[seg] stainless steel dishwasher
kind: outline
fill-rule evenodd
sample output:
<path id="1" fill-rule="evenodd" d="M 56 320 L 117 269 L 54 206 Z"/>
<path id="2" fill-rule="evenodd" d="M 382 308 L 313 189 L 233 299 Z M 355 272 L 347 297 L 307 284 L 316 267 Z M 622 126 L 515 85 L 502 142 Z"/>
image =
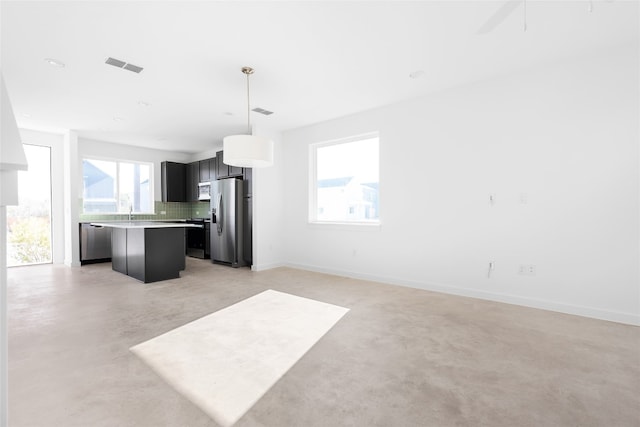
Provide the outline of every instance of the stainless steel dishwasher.
<path id="1" fill-rule="evenodd" d="M 111 247 L 111 228 L 98 226 L 94 226 L 89 223 L 80 223 L 80 260 L 81 264 L 111 261 L 112 252 Z"/>

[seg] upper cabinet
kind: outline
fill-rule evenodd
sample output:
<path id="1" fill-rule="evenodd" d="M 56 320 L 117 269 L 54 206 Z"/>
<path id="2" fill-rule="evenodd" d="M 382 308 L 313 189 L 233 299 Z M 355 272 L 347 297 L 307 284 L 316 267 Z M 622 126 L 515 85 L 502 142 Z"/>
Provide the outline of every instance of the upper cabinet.
<path id="1" fill-rule="evenodd" d="M 187 168 L 186 193 L 187 201 L 191 202 L 198 201 L 199 194 L 199 190 L 198 186 L 200 182 L 199 173 L 199 162 L 188 163 Z"/>
<path id="2" fill-rule="evenodd" d="M 229 165 L 224 164 L 223 161 L 223 156 L 222 151 L 220 151 L 216 153 L 215 162 L 216 160 L 216 172 L 217 170 L 216 178 L 219 179 L 225 178 L 229 177 L 228 166 Z"/>
<path id="3" fill-rule="evenodd" d="M 234 166 L 230 166 L 224 163 L 224 152 L 222 151 L 217 152 L 215 157 L 217 168 L 217 178 L 219 179 L 231 177 L 243 176 L 244 172 L 244 168 Z"/>
<path id="4" fill-rule="evenodd" d="M 187 201 L 192 202 L 199 201 L 199 195 L 200 191 L 199 186 L 200 183 L 207 183 L 216 179 L 216 159 L 214 158 L 193 162 L 187 165 L 186 195 Z"/>
<path id="5" fill-rule="evenodd" d="M 163 202 L 183 202 L 187 201 L 186 192 L 186 165 L 181 163 L 165 161 L 161 163 L 161 177 L 162 199 Z"/>
<path id="6" fill-rule="evenodd" d="M 250 197 L 252 196 L 252 168 L 244 168 L 244 172 L 243 179 L 245 182 L 245 187 L 246 195 Z"/>
<path id="7" fill-rule="evenodd" d="M 207 159 L 199 162 L 199 178 L 200 182 L 208 182 L 216 179 L 216 163 L 215 158 Z"/>
<path id="8" fill-rule="evenodd" d="M 231 166 L 224 164 L 223 159 L 223 151 L 218 151 L 215 158 L 213 158 L 194 162 L 187 164 L 166 161 L 161 164 L 162 170 L 161 174 L 162 182 L 162 202 L 195 202 L 199 201 L 199 184 L 202 183 L 232 177 L 240 177 L 248 181 L 247 188 L 248 195 L 251 195 L 251 169 Z"/>

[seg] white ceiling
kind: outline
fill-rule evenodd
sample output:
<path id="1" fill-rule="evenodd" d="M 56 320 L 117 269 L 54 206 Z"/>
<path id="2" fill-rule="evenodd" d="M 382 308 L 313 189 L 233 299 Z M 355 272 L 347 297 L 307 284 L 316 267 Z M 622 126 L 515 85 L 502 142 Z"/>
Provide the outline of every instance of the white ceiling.
<path id="1" fill-rule="evenodd" d="M 257 70 L 251 79 L 252 107 L 261 107 L 276 113 L 267 117 L 252 112 L 252 122 L 278 130 L 294 128 L 354 113 L 566 57 L 587 54 L 638 40 L 638 5 L 636 1 L 593 1 L 593 12 L 588 12 L 589 0 L 558 2 L 528 0 L 527 5 L 528 30 L 524 33 L 522 4 L 493 31 L 483 36 L 475 33 L 505 1 L 414 1 L 410 2 L 320 1 L 269 2 L 223 1 L 45 1 L 1 1 L 1 66 L 20 128 L 60 132 L 74 128 L 82 137 L 189 153 L 202 152 L 221 145 L 223 136 L 246 131 L 246 80 L 239 68 L 248 64 Z M 139 75 L 103 63 L 110 56 L 145 68 Z M 54 58 L 66 63 L 64 69 L 50 66 L 44 58 Z M 425 72 L 418 80 L 408 76 L 417 69 Z"/>

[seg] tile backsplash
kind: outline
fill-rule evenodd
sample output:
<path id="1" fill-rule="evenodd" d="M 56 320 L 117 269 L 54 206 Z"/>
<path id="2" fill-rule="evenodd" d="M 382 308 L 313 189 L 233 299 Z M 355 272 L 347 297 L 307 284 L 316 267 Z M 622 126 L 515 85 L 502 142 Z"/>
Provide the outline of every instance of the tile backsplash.
<path id="1" fill-rule="evenodd" d="M 197 218 L 209 218 L 209 202 L 191 202 L 187 203 L 177 202 L 167 202 L 155 201 L 155 214 L 133 214 L 133 220 L 167 220 Z M 128 214 L 109 214 L 87 213 L 82 213 L 79 215 L 80 221 L 105 221 L 128 220 Z M 82 212 L 82 199 L 80 199 L 80 212 Z"/>
<path id="2" fill-rule="evenodd" d="M 210 202 L 206 202 L 196 202 L 190 203 L 191 207 L 191 213 L 190 218 L 210 218 Z"/>

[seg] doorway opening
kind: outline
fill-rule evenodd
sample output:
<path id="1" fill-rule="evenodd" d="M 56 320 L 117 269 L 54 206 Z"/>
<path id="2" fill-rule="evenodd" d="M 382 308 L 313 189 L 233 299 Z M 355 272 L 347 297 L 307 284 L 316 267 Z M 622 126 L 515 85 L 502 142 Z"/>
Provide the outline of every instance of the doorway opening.
<path id="1" fill-rule="evenodd" d="M 52 263 L 51 224 L 51 151 L 50 147 L 23 144 L 28 166 L 28 171 L 18 171 L 19 205 L 7 207 L 7 267 Z"/>

